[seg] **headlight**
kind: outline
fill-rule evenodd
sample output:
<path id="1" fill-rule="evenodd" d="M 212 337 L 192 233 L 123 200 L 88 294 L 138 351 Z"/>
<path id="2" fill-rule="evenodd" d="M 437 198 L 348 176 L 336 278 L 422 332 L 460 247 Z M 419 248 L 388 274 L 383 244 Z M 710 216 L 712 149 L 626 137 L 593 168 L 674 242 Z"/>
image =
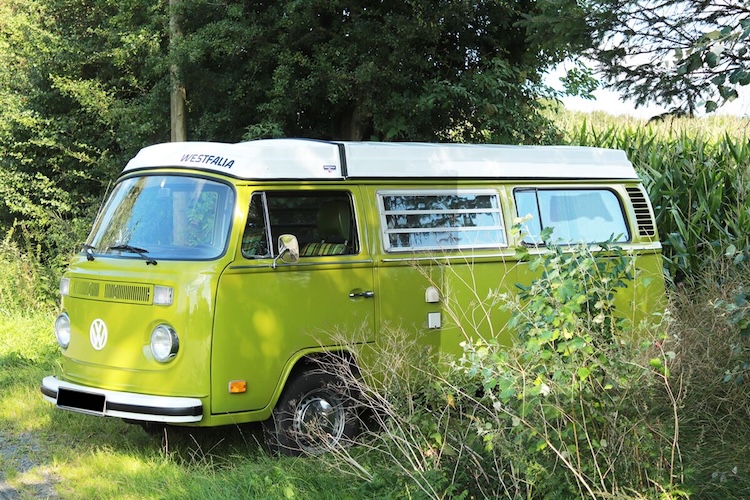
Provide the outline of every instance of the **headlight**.
<path id="1" fill-rule="evenodd" d="M 151 335 L 150 347 L 154 358 L 160 362 L 165 362 L 169 361 L 175 357 L 179 348 L 179 340 L 175 331 L 167 325 L 158 325 L 153 331 Z"/>
<path id="2" fill-rule="evenodd" d="M 54 329 L 56 338 L 58 343 L 63 349 L 67 348 L 70 342 L 71 335 L 70 328 L 70 321 L 68 316 L 66 313 L 62 313 L 56 318 Z"/>

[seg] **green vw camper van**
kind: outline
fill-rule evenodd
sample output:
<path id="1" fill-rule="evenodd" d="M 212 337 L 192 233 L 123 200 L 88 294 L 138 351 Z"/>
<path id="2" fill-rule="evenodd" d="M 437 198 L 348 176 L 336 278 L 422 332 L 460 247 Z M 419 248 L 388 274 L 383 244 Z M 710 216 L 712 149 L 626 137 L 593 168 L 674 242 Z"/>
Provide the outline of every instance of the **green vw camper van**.
<path id="1" fill-rule="evenodd" d="M 95 222 L 87 242 L 60 282 L 61 311 L 54 328 L 62 353 L 62 371 L 41 381 L 44 398 L 62 409 L 153 425 L 217 426 L 263 420 L 270 448 L 285 454 L 316 453 L 356 432 L 347 403 L 317 361 L 333 352 L 355 367 L 365 362 L 347 351 L 340 334 L 355 333 L 360 342 L 371 343 L 395 327 L 409 331 L 413 339 L 436 352 L 460 352 L 459 342 L 472 335 L 510 337 L 503 327 L 508 312 L 487 306 L 487 315 L 449 315 L 447 307 L 481 308 L 488 291 L 530 280 L 531 272 L 514 258 L 520 245 L 542 253 L 534 238 L 550 227 L 556 242 L 596 244 L 614 238 L 619 246 L 638 255 L 639 276 L 649 277 L 630 286 L 619 299 L 622 313 L 635 321 L 659 309 L 664 290 L 660 245 L 648 196 L 623 151 L 579 147 L 334 142 L 300 139 L 274 139 L 231 144 L 200 142 L 169 143 L 145 147 L 128 163 Z M 527 215 L 527 233 L 520 237 L 510 230 L 515 220 Z M 322 443 L 305 432 L 312 424 L 323 429 L 327 441 Z"/>

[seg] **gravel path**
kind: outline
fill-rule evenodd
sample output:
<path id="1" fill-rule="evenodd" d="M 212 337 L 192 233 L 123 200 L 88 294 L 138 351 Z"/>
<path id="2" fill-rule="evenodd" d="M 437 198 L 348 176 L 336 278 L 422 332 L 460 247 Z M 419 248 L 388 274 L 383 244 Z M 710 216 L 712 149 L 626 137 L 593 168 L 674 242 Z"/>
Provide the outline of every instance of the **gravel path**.
<path id="1" fill-rule="evenodd" d="M 0 500 L 14 500 L 20 498 L 20 495 L 9 485 L 3 480 L 2 474 L 0 474 Z"/>
<path id="2" fill-rule="evenodd" d="M 19 475 L 26 473 L 38 465 L 30 458 L 39 448 L 35 438 L 29 433 L 23 433 L 17 438 L 10 438 L 0 435 L 0 463 L 5 464 L 9 462 Z M 21 480 L 25 487 L 23 495 L 5 481 L 4 473 L 0 470 L 0 500 L 18 500 L 29 497 L 55 499 L 59 498 L 54 489 L 55 479 L 49 471 L 42 470 L 36 477 Z"/>

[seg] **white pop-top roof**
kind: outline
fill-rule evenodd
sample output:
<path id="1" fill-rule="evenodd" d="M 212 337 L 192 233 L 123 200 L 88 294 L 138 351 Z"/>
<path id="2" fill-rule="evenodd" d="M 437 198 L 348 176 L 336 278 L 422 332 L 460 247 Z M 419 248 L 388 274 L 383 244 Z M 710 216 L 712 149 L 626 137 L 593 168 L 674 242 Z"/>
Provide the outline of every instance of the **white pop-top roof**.
<path id="1" fill-rule="evenodd" d="M 144 148 L 127 164 L 123 173 L 141 169 L 165 167 L 178 167 L 217 172 L 243 179 L 290 180 L 341 180 L 349 178 L 509 178 L 638 179 L 637 174 L 623 151 L 597 148 L 566 146 L 530 146 L 361 142 L 333 142 L 303 139 L 269 139 L 232 144 L 209 142 L 182 142 L 158 144 Z"/>

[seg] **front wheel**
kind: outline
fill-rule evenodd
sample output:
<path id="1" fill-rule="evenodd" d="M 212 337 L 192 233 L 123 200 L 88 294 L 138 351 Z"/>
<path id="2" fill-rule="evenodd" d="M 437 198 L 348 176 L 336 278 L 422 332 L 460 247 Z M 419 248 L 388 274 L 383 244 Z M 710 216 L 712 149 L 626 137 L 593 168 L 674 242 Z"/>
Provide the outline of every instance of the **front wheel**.
<path id="1" fill-rule="evenodd" d="M 359 431 L 360 425 L 353 399 L 344 383 L 339 378 L 320 370 L 309 370 L 289 382 L 272 413 L 271 418 L 264 422 L 264 434 L 267 445 L 273 454 L 282 454 L 295 456 L 304 454 L 317 455 L 337 447 L 349 444 Z"/>

